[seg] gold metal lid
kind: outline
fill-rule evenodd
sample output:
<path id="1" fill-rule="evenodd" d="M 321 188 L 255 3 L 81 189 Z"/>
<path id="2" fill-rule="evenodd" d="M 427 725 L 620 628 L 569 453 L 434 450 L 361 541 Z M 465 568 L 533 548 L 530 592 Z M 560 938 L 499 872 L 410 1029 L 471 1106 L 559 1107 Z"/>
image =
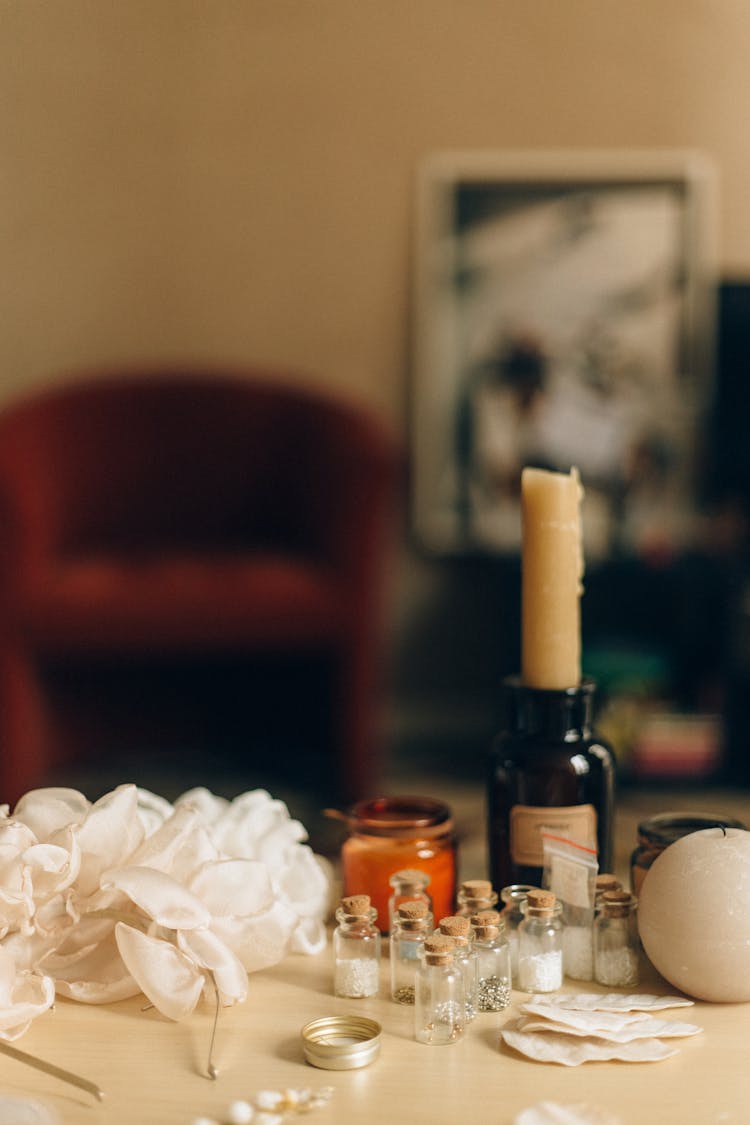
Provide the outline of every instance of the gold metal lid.
<path id="1" fill-rule="evenodd" d="M 323 1069 L 336 1070 L 354 1069 L 368 1065 L 376 1059 L 380 1051 L 382 1029 L 379 1023 L 371 1019 L 354 1015 L 321 1017 L 311 1021 L 302 1028 L 301 1035 L 306 1060 L 312 1065 Z"/>

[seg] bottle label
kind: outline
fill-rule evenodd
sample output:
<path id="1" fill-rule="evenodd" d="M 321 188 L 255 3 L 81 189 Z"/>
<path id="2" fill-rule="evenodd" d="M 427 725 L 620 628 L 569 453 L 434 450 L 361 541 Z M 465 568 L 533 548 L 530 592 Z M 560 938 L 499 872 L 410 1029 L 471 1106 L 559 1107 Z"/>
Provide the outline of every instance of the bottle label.
<path id="1" fill-rule="evenodd" d="M 510 848 L 512 861 L 519 866 L 543 866 L 544 856 L 542 832 L 546 831 L 596 849 L 597 813 L 591 803 L 573 806 L 547 807 L 516 805 L 510 810 Z"/>

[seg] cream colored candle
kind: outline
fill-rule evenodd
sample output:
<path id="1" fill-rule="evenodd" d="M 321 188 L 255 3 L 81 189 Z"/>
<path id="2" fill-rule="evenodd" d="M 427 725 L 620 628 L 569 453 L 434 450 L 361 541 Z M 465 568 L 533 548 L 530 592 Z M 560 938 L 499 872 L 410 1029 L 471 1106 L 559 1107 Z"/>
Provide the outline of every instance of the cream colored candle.
<path id="1" fill-rule="evenodd" d="M 575 468 L 568 474 L 526 467 L 522 474 L 522 680 L 527 686 L 543 689 L 562 689 L 578 686 L 581 675 L 580 602 L 582 586 L 583 560 L 581 540 L 580 503 L 583 494 L 578 472 Z"/>
<path id="2" fill-rule="evenodd" d="M 750 1002 L 750 831 L 733 828 L 714 827 L 691 833 L 675 841 L 658 856 L 643 879 L 639 908 L 639 930 L 645 952 L 656 969 L 670 984 L 696 998 L 714 1002 Z"/>

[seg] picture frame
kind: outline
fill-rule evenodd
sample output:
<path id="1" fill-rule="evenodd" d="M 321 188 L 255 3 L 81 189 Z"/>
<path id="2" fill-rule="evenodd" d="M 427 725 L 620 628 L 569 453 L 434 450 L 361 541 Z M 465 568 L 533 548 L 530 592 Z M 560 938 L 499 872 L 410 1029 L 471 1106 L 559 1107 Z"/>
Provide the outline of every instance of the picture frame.
<path id="1" fill-rule="evenodd" d="M 585 491 L 584 548 L 588 560 L 680 549 L 693 533 L 699 500 L 702 443 L 713 386 L 716 188 L 713 165 L 703 154 L 684 151 L 456 151 L 431 154 L 419 168 L 417 190 L 413 362 L 410 405 L 412 469 L 411 524 L 416 540 L 432 554 L 515 553 L 520 549 L 520 473 L 526 463 L 565 472 L 577 465 Z"/>

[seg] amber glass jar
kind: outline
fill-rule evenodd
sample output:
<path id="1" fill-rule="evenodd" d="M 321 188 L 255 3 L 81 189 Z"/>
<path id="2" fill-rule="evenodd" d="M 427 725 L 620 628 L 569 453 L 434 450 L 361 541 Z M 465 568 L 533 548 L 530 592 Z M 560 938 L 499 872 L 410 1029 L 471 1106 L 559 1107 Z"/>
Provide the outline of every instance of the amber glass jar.
<path id="1" fill-rule="evenodd" d="M 635 896 L 639 894 L 645 876 L 658 855 L 668 846 L 685 835 L 708 828 L 718 827 L 746 829 L 746 825 L 736 819 L 710 814 L 690 812 L 668 812 L 652 816 L 638 824 L 638 843 L 631 855 L 631 888 Z"/>
<path id="2" fill-rule="evenodd" d="M 359 802 L 350 809 L 347 818 L 350 833 L 341 849 L 343 894 L 368 894 L 377 911 L 381 929 L 385 932 L 388 927 L 388 903 L 391 892 L 390 877 L 401 869 L 416 868 L 430 876 L 429 889 L 436 921 L 454 912 L 457 868 L 457 846 L 451 810 L 446 804 L 430 798 L 417 796 L 378 797 Z"/>

